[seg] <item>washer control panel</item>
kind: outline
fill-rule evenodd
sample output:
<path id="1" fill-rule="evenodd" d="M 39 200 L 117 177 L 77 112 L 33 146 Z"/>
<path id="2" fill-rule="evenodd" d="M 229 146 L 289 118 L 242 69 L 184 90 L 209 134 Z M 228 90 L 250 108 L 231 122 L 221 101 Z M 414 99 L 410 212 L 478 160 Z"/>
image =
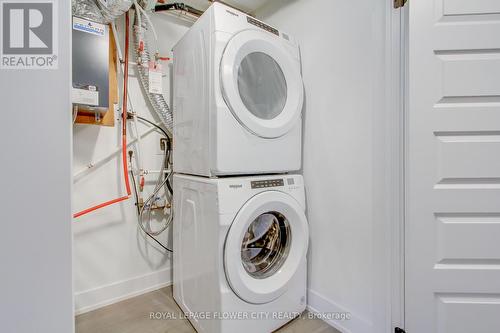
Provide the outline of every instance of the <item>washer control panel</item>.
<path id="1" fill-rule="evenodd" d="M 277 187 L 284 186 L 284 179 L 269 179 L 267 180 L 251 181 L 251 188 L 253 189 L 266 188 L 273 187 Z"/>

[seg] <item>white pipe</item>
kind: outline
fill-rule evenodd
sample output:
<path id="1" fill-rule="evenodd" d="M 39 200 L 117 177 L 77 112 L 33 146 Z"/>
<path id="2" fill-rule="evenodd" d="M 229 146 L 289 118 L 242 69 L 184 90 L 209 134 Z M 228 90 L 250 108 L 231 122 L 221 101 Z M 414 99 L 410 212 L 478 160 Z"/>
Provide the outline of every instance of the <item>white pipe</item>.
<path id="1" fill-rule="evenodd" d="M 127 92 L 130 108 L 133 112 L 133 118 L 137 143 L 137 158 L 139 170 L 143 170 L 142 147 L 141 135 L 139 135 L 137 116 L 132 104 L 132 99 L 130 95 L 130 91 Z M 120 67 L 123 78 L 124 76 L 124 71 L 123 56 L 121 51 L 121 47 L 119 43 L 118 32 L 115 24 L 113 21 L 112 28 L 114 37 L 120 63 Z M 139 181 L 142 172 L 137 175 Z"/>
<path id="2" fill-rule="evenodd" d="M 73 175 L 74 182 L 91 170 L 102 165 L 108 161 L 115 155 L 122 152 L 122 147 L 118 148 L 107 156 L 95 162 L 90 162 L 87 167 L 84 168 L 79 171 Z M 151 127 L 142 134 L 139 136 L 142 138 L 146 136 L 152 132 L 156 130 L 156 128 L 155 127 Z M 137 138 L 135 138 L 127 143 L 127 147 L 128 147 L 136 142 L 137 142 Z M 160 124 L 159 122 L 158 125 Z"/>
<path id="3" fill-rule="evenodd" d="M 136 137 L 137 139 L 137 153 L 138 167 L 140 171 L 138 174 L 138 177 L 142 176 L 143 164 L 142 156 L 141 152 L 142 150 L 142 146 L 141 137 L 139 133 L 139 128 L 137 115 L 134 111 L 133 115 L 133 119 Z"/>
<path id="4" fill-rule="evenodd" d="M 90 162 L 87 167 L 83 169 L 76 173 L 73 177 L 75 181 L 89 171 L 101 165 L 106 162 L 111 158 L 118 153 L 123 149 L 119 148 L 107 156 L 101 159 L 96 162 Z M 115 22 L 114 21 L 111 25 L 120 64 L 120 70 L 123 77 L 124 68 L 123 59 L 123 55 L 121 50 L 121 46 L 119 42 L 119 37 Z M 140 136 L 138 130 L 139 128 L 135 127 L 136 131 L 136 138 L 128 142 L 127 147 L 137 142 L 138 142 L 137 150 L 139 163 L 139 168 L 142 168 L 142 163 L 141 156 L 139 151 L 141 150 L 139 142 L 141 138 L 147 135 L 155 130 L 154 126 L 150 128 Z M 130 109 L 134 110 L 132 105 L 130 93 L 128 93 L 128 100 L 130 105 Z M 122 110 L 122 99 L 120 98 L 119 102 L 120 110 Z M 136 121 L 136 115 L 133 120 Z M 156 124 L 161 126 L 161 123 Z"/>
<path id="5" fill-rule="evenodd" d="M 75 124 L 77 119 L 78 113 L 78 105 L 74 105 L 73 108 L 73 124 Z"/>
<path id="6" fill-rule="evenodd" d="M 151 173 L 159 173 L 162 171 L 156 170 L 151 170 L 146 173 L 144 171 L 144 165 L 141 152 L 142 150 L 142 145 L 141 136 L 143 136 L 147 133 L 149 133 L 149 131 L 142 135 L 139 135 L 139 130 L 137 114 L 136 112 L 133 112 L 133 119 L 136 138 L 130 142 L 133 143 L 137 142 L 137 154 L 138 166 L 139 172 L 135 172 L 138 177 L 138 182 L 140 181 L 140 177 L 144 174 Z M 115 22 L 113 22 L 112 27 L 114 37 L 120 63 L 120 69 L 123 77 L 124 68 L 123 57 L 119 41 L 119 37 Z M 142 30 L 141 16 L 138 11 L 140 11 L 143 13 L 152 29 L 155 37 L 156 42 L 158 43 L 157 36 L 156 32 L 152 23 L 149 17 L 143 9 L 134 1 L 135 8 L 137 9 L 136 13 L 138 20 L 139 30 L 140 34 Z M 96 165 L 91 163 L 88 168 L 87 168 L 79 173 L 83 173 L 94 167 Z M 132 100 L 129 92 L 128 97 L 131 109 L 134 110 L 132 104 Z M 140 65 L 137 63 L 129 62 L 129 64 Z M 78 173 L 75 177 L 78 177 Z"/>
<path id="7" fill-rule="evenodd" d="M 159 42 L 158 41 L 158 36 L 153 24 L 149 16 L 145 10 L 141 7 L 139 5 L 138 6 L 136 1 L 134 1 L 134 5 L 135 4 L 137 9 L 143 14 L 147 22 L 151 28 L 151 30 L 153 33 L 156 45 L 156 52 L 160 51 L 158 49 Z M 140 21 L 141 15 L 138 15 L 138 23 L 140 23 Z"/>
<path id="8" fill-rule="evenodd" d="M 113 34 L 118 55 L 120 66 L 119 65 L 122 76 L 122 79 L 124 76 L 124 64 L 123 55 L 121 50 L 121 46 L 119 41 L 119 37 L 117 29 L 115 23 L 113 22 L 112 26 Z M 131 99 L 130 92 L 131 91 L 127 91 L 128 100 L 129 104 L 131 110 L 134 110 Z M 120 110 L 122 106 L 122 104 L 121 106 L 122 100 L 121 98 L 120 101 Z M 128 63 L 131 64 L 131 62 Z"/>
<path id="9" fill-rule="evenodd" d="M 143 174 L 145 175 L 152 174 L 159 174 L 161 173 L 168 174 L 172 171 L 168 169 L 162 170 L 149 170 L 145 169 L 147 170 L 143 170 Z"/>
<path id="10" fill-rule="evenodd" d="M 122 52 L 121 50 L 121 46 L 119 42 L 117 28 L 116 29 L 116 24 L 114 21 L 111 25 L 113 33 L 115 44 L 119 58 L 120 64 L 122 64 L 123 58 Z"/>
<path id="11" fill-rule="evenodd" d="M 120 43 L 119 41 L 119 37 L 115 22 L 114 21 L 112 25 L 111 23 L 115 43 L 118 55 L 120 65 L 120 69 L 122 76 L 123 78 L 124 76 L 124 63 L 123 56 Z M 131 100 L 130 91 L 127 91 L 128 100 L 130 107 L 131 110 L 134 110 Z M 122 105 L 122 100 L 121 98 L 119 102 L 120 109 L 121 111 Z M 138 63 L 134 63 L 135 66 Z M 128 63 L 131 64 L 131 62 Z"/>
<path id="12" fill-rule="evenodd" d="M 141 8 L 140 7 L 137 2 L 138 1 L 134 1 L 135 14 L 137 18 L 138 22 L 138 27 L 139 31 L 138 31 L 140 35 L 142 32 L 142 21 L 139 8 Z"/>
<path id="13" fill-rule="evenodd" d="M 139 170 L 139 172 L 134 174 L 137 178 L 137 183 L 140 184 L 141 178 L 143 175 L 143 163 L 141 149 L 142 149 L 141 136 L 139 132 L 137 117 L 137 115 L 134 111 L 133 115 L 133 119 L 135 131 L 135 133 L 137 141 L 137 146 L 136 150 L 137 156 L 137 162 Z M 143 202 L 142 189 L 137 192 L 138 199 L 137 197 L 138 202 Z"/>

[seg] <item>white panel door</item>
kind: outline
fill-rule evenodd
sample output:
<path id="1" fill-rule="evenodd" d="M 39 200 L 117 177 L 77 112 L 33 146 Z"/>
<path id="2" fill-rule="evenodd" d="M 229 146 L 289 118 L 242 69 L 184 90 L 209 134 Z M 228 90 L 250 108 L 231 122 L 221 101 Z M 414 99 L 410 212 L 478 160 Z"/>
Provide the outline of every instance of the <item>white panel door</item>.
<path id="1" fill-rule="evenodd" d="M 405 311 L 407 333 L 473 333 L 500 332 L 500 0 L 419 0 L 410 2 L 409 45 L 409 89 L 407 191 Z"/>

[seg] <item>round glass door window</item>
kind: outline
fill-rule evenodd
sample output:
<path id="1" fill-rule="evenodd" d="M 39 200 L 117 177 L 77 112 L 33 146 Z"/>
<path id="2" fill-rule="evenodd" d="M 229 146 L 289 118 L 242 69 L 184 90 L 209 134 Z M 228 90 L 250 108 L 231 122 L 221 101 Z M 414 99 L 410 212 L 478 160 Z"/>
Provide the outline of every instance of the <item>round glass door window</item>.
<path id="1" fill-rule="evenodd" d="M 291 230 L 289 222 L 286 217 L 277 212 L 269 212 L 260 215 L 250 224 L 244 236 L 241 248 L 241 257 L 243 266 L 248 274 L 253 277 L 259 279 L 264 279 L 272 275 L 278 271 L 286 260 L 288 255 L 291 243 Z"/>
<path id="2" fill-rule="evenodd" d="M 255 116 L 261 119 L 268 120 L 275 118 L 282 112 L 286 104 L 287 98 L 287 85 L 285 76 L 279 64 L 270 56 L 262 52 L 253 52 L 244 57 L 240 65 L 238 72 L 238 87 L 240 96 L 246 108 Z"/>

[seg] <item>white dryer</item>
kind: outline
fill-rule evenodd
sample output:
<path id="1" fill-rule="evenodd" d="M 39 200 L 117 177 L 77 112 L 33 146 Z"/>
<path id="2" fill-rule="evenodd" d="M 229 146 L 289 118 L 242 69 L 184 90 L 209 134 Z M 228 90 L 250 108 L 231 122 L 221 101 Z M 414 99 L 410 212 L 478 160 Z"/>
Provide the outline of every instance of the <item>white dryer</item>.
<path id="1" fill-rule="evenodd" d="M 218 178 L 210 178 L 181 175 L 174 175 L 174 203 L 176 210 L 173 227 L 174 298 L 199 333 L 223 333 L 272 332 L 300 314 L 306 308 L 306 254 L 308 246 L 308 224 L 304 213 L 305 209 L 303 178 L 295 175 Z"/>
<path id="2" fill-rule="evenodd" d="M 299 47 L 292 37 L 245 14 L 219 3 L 214 3 L 192 27 L 174 48 L 174 86 L 173 91 L 174 121 L 174 172 L 207 176 L 246 174 L 281 173 L 301 169 L 301 147 L 302 113 L 304 89 L 301 75 Z"/>

